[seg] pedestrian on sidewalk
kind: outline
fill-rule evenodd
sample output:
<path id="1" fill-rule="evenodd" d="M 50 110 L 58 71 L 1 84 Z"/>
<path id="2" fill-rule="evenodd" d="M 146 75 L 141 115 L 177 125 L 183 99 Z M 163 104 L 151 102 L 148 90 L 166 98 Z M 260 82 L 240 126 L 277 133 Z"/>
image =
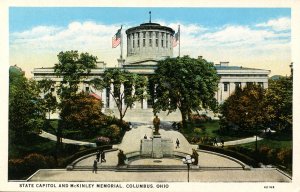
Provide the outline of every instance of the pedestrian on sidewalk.
<path id="1" fill-rule="evenodd" d="M 98 161 L 99 163 L 100 155 L 100 151 L 98 150 L 96 154 L 97 163 Z"/>
<path id="2" fill-rule="evenodd" d="M 93 163 L 93 169 L 92 173 L 94 173 L 94 171 L 96 175 L 97 173 L 97 159 L 95 159 Z"/>
<path id="3" fill-rule="evenodd" d="M 224 141 L 225 140 L 221 139 L 222 149 L 224 146 Z"/>
<path id="4" fill-rule="evenodd" d="M 218 146 L 217 138 L 215 137 L 213 140 L 214 144 L 213 142 L 213 145 Z"/>
<path id="5" fill-rule="evenodd" d="M 176 144 L 176 148 L 179 148 L 180 143 L 178 138 L 177 137 Z"/>
<path id="6" fill-rule="evenodd" d="M 106 162 L 105 156 L 105 152 L 103 150 L 101 153 L 101 162 Z"/>

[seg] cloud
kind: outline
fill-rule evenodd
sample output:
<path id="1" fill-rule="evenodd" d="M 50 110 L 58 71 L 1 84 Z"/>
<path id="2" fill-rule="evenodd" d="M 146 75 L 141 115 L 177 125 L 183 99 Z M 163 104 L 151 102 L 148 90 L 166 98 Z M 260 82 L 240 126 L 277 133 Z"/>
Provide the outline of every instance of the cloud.
<path id="1" fill-rule="evenodd" d="M 285 17 L 281 17 L 283 18 L 273 19 L 268 21 L 264 23 L 260 23 L 255 26 L 258 27 L 269 27 L 276 31 L 281 31 L 290 30 L 291 26 L 291 22 L 290 18 Z"/>
<path id="2" fill-rule="evenodd" d="M 279 55 L 288 62 L 290 59 L 290 31 L 286 31 L 289 18 L 281 18 L 274 20 L 270 20 L 264 23 L 249 25 L 228 25 L 213 27 L 208 27 L 197 23 L 191 24 L 187 24 L 179 22 L 175 23 L 170 23 L 163 21 L 157 22 L 163 25 L 168 26 L 177 31 L 180 24 L 181 40 L 181 55 L 188 55 L 195 57 L 202 55 L 210 61 L 216 61 L 227 60 L 235 62 L 247 62 L 247 57 L 256 58 L 270 58 L 274 60 Z M 115 33 L 120 28 L 120 24 L 115 24 L 107 25 L 90 21 L 82 22 L 75 21 L 64 27 L 56 26 L 38 26 L 26 31 L 17 32 L 10 34 L 10 61 L 13 65 L 22 63 L 33 66 L 31 70 L 35 67 L 45 67 L 53 66 L 57 59 L 56 56 L 60 51 L 77 50 L 80 52 L 87 52 L 97 56 L 100 60 L 105 62 L 110 66 L 116 66 L 120 51 L 119 47 L 115 49 L 111 49 L 111 40 Z M 126 38 L 125 29 L 132 27 L 128 24 L 123 27 L 124 45 L 124 57 L 126 54 Z M 178 46 L 174 50 L 174 56 L 178 55 Z M 264 27 L 271 27 L 275 30 L 270 30 Z"/>

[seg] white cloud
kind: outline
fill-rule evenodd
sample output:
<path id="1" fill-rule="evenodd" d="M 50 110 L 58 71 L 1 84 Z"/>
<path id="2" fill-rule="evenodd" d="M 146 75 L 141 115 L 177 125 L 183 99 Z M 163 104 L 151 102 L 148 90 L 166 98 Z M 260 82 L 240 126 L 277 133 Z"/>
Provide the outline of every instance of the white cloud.
<path id="1" fill-rule="evenodd" d="M 264 23 L 260 23 L 255 26 L 259 27 L 269 27 L 276 31 L 279 31 L 290 30 L 291 26 L 291 22 L 290 18 L 284 17 L 276 19 L 269 20 L 269 21 Z"/>
<path id="2" fill-rule="evenodd" d="M 32 71 L 34 67 L 45 67 L 53 66 L 57 59 L 56 56 L 60 51 L 77 50 L 80 52 L 88 52 L 94 55 L 98 56 L 99 60 L 106 62 L 109 66 L 113 66 L 117 65 L 117 59 L 121 53 L 119 48 L 111 49 L 111 40 L 113 36 L 120 27 L 120 25 L 106 25 L 89 21 L 87 22 L 80 22 L 74 21 L 65 27 L 49 26 L 39 26 L 23 32 L 12 33 L 10 39 L 10 63 L 19 65 L 24 68 L 29 68 L 28 65 L 32 66 Z M 180 24 L 181 36 L 181 55 L 190 55 L 194 57 L 201 55 L 210 61 L 218 62 L 222 60 L 226 60 L 240 62 L 247 62 L 248 55 L 252 58 L 275 58 L 277 54 L 290 61 L 290 31 L 280 31 L 269 30 L 265 28 L 256 28 L 259 24 L 252 26 L 232 25 L 228 25 L 217 28 L 208 28 L 199 24 L 168 23 L 161 21 L 159 23 L 170 27 L 177 31 Z M 285 23 L 279 19 L 276 25 L 274 20 L 267 21 L 268 25 L 278 29 L 284 29 L 284 25 L 279 23 Z M 125 30 L 131 27 L 127 25 L 123 27 L 124 43 L 124 57 L 126 54 L 126 37 Z M 178 55 L 178 46 L 174 50 L 174 56 Z M 21 66 L 21 62 L 24 62 L 25 67 Z"/>

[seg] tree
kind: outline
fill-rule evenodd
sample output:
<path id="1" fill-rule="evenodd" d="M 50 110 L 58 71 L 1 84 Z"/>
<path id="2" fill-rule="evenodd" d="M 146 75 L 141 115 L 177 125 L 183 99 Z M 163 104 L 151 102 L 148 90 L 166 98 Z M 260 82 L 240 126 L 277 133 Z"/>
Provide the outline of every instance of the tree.
<path id="1" fill-rule="evenodd" d="M 45 117 L 45 112 L 42 104 L 42 100 L 39 95 L 39 90 L 35 81 L 26 79 L 21 69 L 15 66 L 11 66 L 9 72 L 9 132 L 10 142 L 15 143 L 24 143 L 28 142 L 27 137 L 31 132 L 35 132 L 40 129 L 43 125 Z"/>
<path id="2" fill-rule="evenodd" d="M 183 56 L 185 57 L 169 58 L 158 62 L 153 81 L 157 86 L 154 98 L 155 102 L 154 103 L 153 110 L 155 114 L 162 110 L 165 111 L 172 112 L 178 109 L 180 110 L 182 117 L 183 124 L 185 124 L 188 117 L 190 120 L 191 111 L 199 111 L 202 109 L 210 109 L 216 112 L 217 108 L 217 101 L 215 98 L 215 92 L 217 91 L 218 85 L 219 77 L 213 64 L 203 59 L 195 59 L 188 56 Z"/>
<path id="3" fill-rule="evenodd" d="M 102 105 L 101 101 L 91 96 L 84 93 L 80 93 L 70 99 L 66 99 L 64 104 L 62 107 L 60 115 L 62 122 L 62 129 L 67 128 L 73 130 L 78 130 L 78 129 L 82 130 L 83 134 L 88 137 L 96 135 L 102 125 L 104 121 L 105 116 L 101 113 Z"/>
<path id="4" fill-rule="evenodd" d="M 145 77 L 120 69 L 116 68 L 106 69 L 103 75 L 102 79 L 96 78 L 90 81 L 90 82 L 95 88 L 99 90 L 106 89 L 113 98 L 116 104 L 117 108 L 119 112 L 121 123 L 126 113 L 128 108 L 133 107 L 135 102 L 147 97 L 146 90 L 147 85 L 147 81 Z M 111 85 L 113 85 L 113 89 L 111 89 Z"/>
<path id="5" fill-rule="evenodd" d="M 263 103 L 265 91 L 261 86 L 255 84 L 251 84 L 242 89 L 237 88 L 235 92 L 226 100 L 224 102 L 221 106 L 220 110 L 221 114 L 221 123 L 223 127 L 229 129 L 234 127 L 242 131 L 253 131 L 257 129 L 262 127 L 265 123 L 267 117 L 265 108 Z"/>
<path id="6" fill-rule="evenodd" d="M 55 65 L 54 69 L 55 73 L 57 76 L 62 78 L 62 80 L 59 87 L 58 94 L 60 97 L 62 104 L 64 99 L 68 99 L 71 97 L 76 95 L 78 91 L 78 87 L 82 80 L 87 78 L 91 70 L 91 69 L 96 68 L 96 65 L 97 57 L 87 54 L 89 53 L 84 53 L 78 54 L 78 51 L 75 51 L 71 50 L 73 51 L 60 52 L 58 55 L 58 59 L 59 63 Z"/>
<path id="7" fill-rule="evenodd" d="M 268 126 L 275 130 L 280 131 L 284 130 L 290 132 L 292 131 L 292 123 L 293 119 L 292 110 L 293 85 L 292 77 L 282 77 L 276 80 L 271 80 L 269 81 L 269 85 L 264 102 L 265 108 L 267 109 L 268 119 Z"/>
<path id="8" fill-rule="evenodd" d="M 55 112 L 58 104 L 55 96 L 52 89 L 55 84 L 55 82 L 50 79 L 44 79 L 40 81 L 39 80 L 38 85 L 39 89 L 42 91 L 44 98 L 44 104 L 47 111 L 49 115 L 48 119 L 49 118 L 50 120 L 50 116 L 51 112 Z"/>
<path id="9" fill-rule="evenodd" d="M 55 64 L 54 70 L 56 75 L 62 79 L 59 86 L 57 93 L 60 99 L 59 109 L 62 109 L 66 107 L 70 101 L 74 98 L 76 99 L 78 92 L 78 87 L 81 82 L 86 79 L 90 72 L 92 68 L 96 68 L 97 57 L 91 55 L 87 53 L 82 53 L 79 55 L 78 51 L 72 51 L 60 52 L 58 55 L 58 59 L 59 63 Z M 57 143 L 59 146 L 62 131 L 59 123 L 57 134 Z M 63 125 L 68 125 L 64 122 L 62 122 Z M 63 117 L 61 121 L 65 120 Z"/>

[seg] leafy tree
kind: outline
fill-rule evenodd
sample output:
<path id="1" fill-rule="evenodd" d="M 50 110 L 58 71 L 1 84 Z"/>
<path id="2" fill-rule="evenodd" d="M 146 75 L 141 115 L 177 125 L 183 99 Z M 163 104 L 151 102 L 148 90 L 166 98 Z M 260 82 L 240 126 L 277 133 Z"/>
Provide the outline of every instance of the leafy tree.
<path id="1" fill-rule="evenodd" d="M 128 108 L 133 107 L 135 102 L 147 97 L 146 90 L 147 85 L 147 81 L 145 77 L 120 69 L 116 68 L 106 69 L 103 75 L 102 79 L 96 78 L 90 81 L 90 82 L 95 88 L 99 90 L 106 89 L 113 98 L 116 104 L 117 108 L 119 112 L 121 123 L 126 113 Z M 113 83 L 113 89 L 110 88 Z"/>
<path id="2" fill-rule="evenodd" d="M 153 82 L 157 85 L 154 100 L 155 100 L 153 108 L 155 114 L 162 110 L 165 111 L 172 112 L 179 108 L 181 114 L 184 125 L 189 117 L 190 120 L 191 111 L 198 111 L 202 109 L 210 109 L 216 112 L 217 108 L 217 101 L 215 98 L 215 92 L 217 91 L 219 78 L 213 64 L 203 59 L 195 59 L 188 56 L 183 56 L 185 57 L 169 58 L 158 62 L 157 68 L 154 75 Z"/>
<path id="3" fill-rule="evenodd" d="M 15 66 L 11 66 L 9 72 L 9 135 L 11 144 L 16 143 L 24 143 L 28 142 L 26 138 L 31 132 L 35 132 L 40 129 L 43 125 L 45 117 L 45 112 L 42 103 L 42 101 L 39 95 L 39 90 L 35 81 L 26 79 L 21 69 Z"/>
<path id="4" fill-rule="evenodd" d="M 230 128 L 234 127 L 240 130 L 245 131 L 253 131 L 254 129 L 261 128 L 265 123 L 267 117 L 265 108 L 263 102 L 265 91 L 261 86 L 254 84 L 248 85 L 242 89 L 237 88 L 235 92 L 221 105 L 221 109 L 220 111 L 222 115 L 221 118 L 221 123 L 223 127 Z"/>
<path id="5" fill-rule="evenodd" d="M 62 78 L 57 93 L 60 99 L 59 107 L 62 111 L 67 108 L 69 104 L 73 99 L 77 99 L 78 89 L 79 84 L 85 79 L 86 79 L 90 72 L 92 68 L 96 68 L 97 57 L 91 55 L 87 53 L 83 53 L 79 54 L 78 51 L 73 51 L 60 52 L 58 55 L 58 60 L 59 62 L 55 65 L 54 69 L 56 76 Z M 61 117 L 61 122 L 58 127 L 57 134 L 57 143 L 59 146 L 61 139 L 62 128 L 61 123 L 67 129 L 66 122 L 62 122 L 66 119 Z M 67 114 L 59 114 L 63 117 Z"/>
<path id="6" fill-rule="evenodd" d="M 95 136 L 100 129 L 103 124 L 105 116 L 101 113 L 102 103 L 101 101 L 91 96 L 84 93 L 80 93 L 70 99 L 66 99 L 62 107 L 60 115 L 62 122 L 62 128 L 67 128 L 72 130 L 76 130 L 81 129 L 85 136 L 89 137 L 91 136 Z"/>
<path id="7" fill-rule="evenodd" d="M 58 59 L 59 63 L 55 65 L 54 69 L 55 73 L 57 76 L 62 78 L 62 80 L 59 87 L 58 93 L 63 105 L 63 100 L 71 97 L 77 94 L 79 84 L 83 81 L 81 80 L 86 79 L 89 74 L 91 70 L 91 69 L 96 68 L 96 65 L 97 57 L 87 54 L 89 53 L 84 53 L 78 54 L 78 51 L 75 51 L 71 50 L 73 51 L 60 52 L 58 55 Z"/>
<path id="8" fill-rule="evenodd" d="M 44 104 L 47 111 L 49 115 L 48 119 L 49 118 L 50 120 L 50 116 L 51 112 L 55 112 L 58 104 L 55 96 L 52 89 L 55 84 L 55 82 L 50 79 L 44 79 L 40 81 L 39 80 L 38 85 L 39 89 L 42 91 L 44 98 Z"/>
<path id="9" fill-rule="evenodd" d="M 268 126 L 278 131 L 282 131 L 283 130 L 291 132 L 292 130 L 292 108 L 293 86 L 293 82 L 291 77 L 282 77 L 276 80 L 271 80 L 269 81 L 269 85 L 264 102 L 265 108 L 267 109 L 268 119 Z"/>

